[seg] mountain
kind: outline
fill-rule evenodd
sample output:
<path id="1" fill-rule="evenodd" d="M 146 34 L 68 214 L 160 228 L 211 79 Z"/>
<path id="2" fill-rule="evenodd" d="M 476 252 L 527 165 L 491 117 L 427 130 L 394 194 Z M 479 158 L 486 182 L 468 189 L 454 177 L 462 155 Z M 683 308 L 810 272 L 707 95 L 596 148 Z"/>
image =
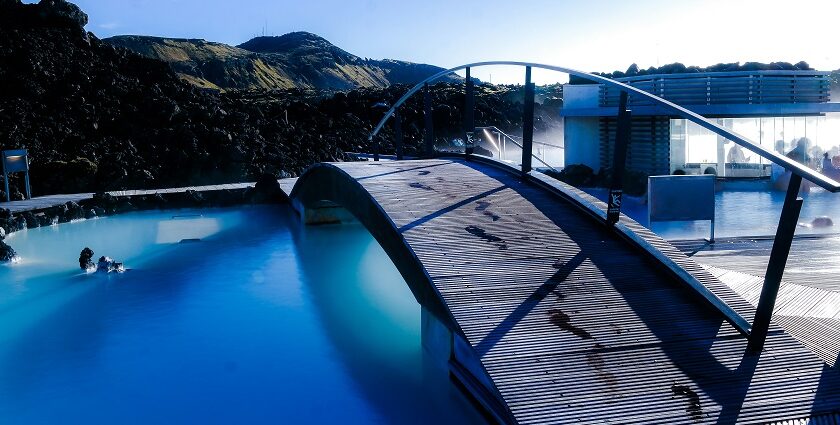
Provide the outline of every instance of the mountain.
<path id="1" fill-rule="evenodd" d="M 393 84 L 414 84 L 444 69 L 436 66 L 393 60 L 377 60 L 360 58 L 339 48 L 320 36 L 305 32 L 293 32 L 282 36 L 258 37 L 236 46 L 196 39 L 181 39 L 131 35 L 111 37 L 103 40 L 113 45 L 126 48 L 144 56 L 165 61 L 184 80 L 204 88 L 228 90 L 233 89 L 281 89 L 294 88 L 332 90 L 342 90 L 365 87 L 386 87 Z M 461 79 L 453 74 L 442 80 L 452 82 Z"/>

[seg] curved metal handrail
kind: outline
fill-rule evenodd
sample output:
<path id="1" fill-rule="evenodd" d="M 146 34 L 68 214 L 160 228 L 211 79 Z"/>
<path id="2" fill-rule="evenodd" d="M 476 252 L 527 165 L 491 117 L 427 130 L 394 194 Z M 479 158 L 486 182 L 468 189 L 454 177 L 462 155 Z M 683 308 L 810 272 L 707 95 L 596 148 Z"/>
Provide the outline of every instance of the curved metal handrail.
<path id="1" fill-rule="evenodd" d="M 486 61 L 462 65 L 441 71 L 427 78 L 411 88 L 395 103 L 391 107 L 371 133 L 368 140 L 372 141 L 399 106 L 418 91 L 426 84 L 454 72 L 464 69 L 485 66 L 517 66 L 544 69 L 574 75 L 598 83 L 618 88 L 631 94 L 645 98 L 662 105 L 674 112 L 674 114 L 693 122 L 781 166 L 792 173 L 796 174 L 831 192 L 840 192 L 840 183 L 833 180 L 784 156 L 763 147 L 738 134 L 715 123 L 696 113 L 662 98 L 642 90 L 615 80 L 569 68 L 544 64 L 515 61 Z"/>

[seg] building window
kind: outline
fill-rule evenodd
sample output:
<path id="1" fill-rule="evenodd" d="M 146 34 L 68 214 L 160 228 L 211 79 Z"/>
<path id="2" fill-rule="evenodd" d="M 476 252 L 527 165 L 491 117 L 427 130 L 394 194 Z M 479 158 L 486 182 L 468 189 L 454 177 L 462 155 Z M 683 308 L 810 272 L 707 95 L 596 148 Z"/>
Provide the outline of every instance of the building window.
<path id="1" fill-rule="evenodd" d="M 689 174 L 701 174 L 713 172 L 722 177 L 765 177 L 771 174 L 771 163 L 758 155 L 687 120 L 671 120 L 671 172 L 681 170 Z M 768 149 L 784 155 L 790 152 L 804 139 L 807 147 L 807 165 L 816 168 L 825 152 L 829 152 L 832 157 L 840 154 L 840 114 L 829 114 L 822 116 L 735 118 L 717 119 L 719 124 Z"/>

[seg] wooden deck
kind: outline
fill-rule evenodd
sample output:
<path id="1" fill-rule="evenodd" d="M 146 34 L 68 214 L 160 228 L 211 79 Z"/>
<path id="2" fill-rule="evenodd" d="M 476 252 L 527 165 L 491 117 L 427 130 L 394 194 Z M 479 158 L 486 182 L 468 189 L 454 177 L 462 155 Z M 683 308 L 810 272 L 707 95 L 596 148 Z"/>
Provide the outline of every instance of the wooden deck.
<path id="1" fill-rule="evenodd" d="M 794 239 L 784 276 L 785 281 L 805 286 L 840 292 L 840 261 L 836 261 L 840 255 L 840 235 L 828 235 L 800 236 Z M 714 245 L 701 240 L 673 241 L 674 245 L 698 262 L 730 270 L 736 270 L 756 276 L 764 276 L 773 242 L 773 238 L 759 237 L 720 238 Z"/>
<path id="2" fill-rule="evenodd" d="M 92 198 L 94 193 L 80 193 L 78 194 L 63 194 L 34 197 L 28 200 L 24 200 L 7 202 L 0 202 L 0 208 L 7 209 L 14 213 L 26 211 L 40 210 L 63 204 L 69 201 L 77 202 Z M 113 191 L 108 193 L 114 196 L 126 196 L 149 195 L 157 193 L 178 193 L 192 190 L 200 192 L 209 191 L 243 189 L 254 185 L 254 183 L 234 183 L 228 184 L 184 187 L 161 189 Z"/>
<path id="3" fill-rule="evenodd" d="M 774 320 L 789 333 L 813 351 L 831 366 L 835 366 L 840 352 L 840 293 L 823 289 L 782 281 L 774 311 Z M 734 271 L 708 266 L 708 270 L 738 293 L 753 305 L 757 305 L 764 280 L 762 277 Z"/>
<path id="4" fill-rule="evenodd" d="M 652 259 L 564 198 L 495 167 L 458 160 L 427 160 L 404 162 L 334 164 L 362 185 L 389 217 L 420 262 L 478 358 L 514 421 L 521 424 L 554 423 L 764 423 L 840 412 L 840 374 L 780 327 L 773 325 L 762 355 L 745 355 L 746 339 L 684 283 L 679 282 Z M 689 272 L 744 316 L 752 319 L 752 305 L 674 247 L 625 217 L 621 222 Z M 571 188 L 564 188 L 598 206 L 604 205 Z"/>

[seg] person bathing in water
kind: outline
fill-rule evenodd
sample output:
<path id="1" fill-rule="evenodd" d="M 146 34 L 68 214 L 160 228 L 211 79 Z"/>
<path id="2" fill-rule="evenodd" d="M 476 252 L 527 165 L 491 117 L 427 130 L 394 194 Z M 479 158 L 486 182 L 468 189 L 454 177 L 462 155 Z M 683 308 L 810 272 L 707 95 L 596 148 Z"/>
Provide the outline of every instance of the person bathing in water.
<path id="1" fill-rule="evenodd" d="M 105 256 L 100 257 L 97 264 L 94 264 L 92 260 L 94 256 L 94 252 L 89 248 L 85 247 L 80 253 L 79 262 L 80 268 L 88 272 L 103 272 L 105 273 L 116 272 L 120 273 L 126 270 L 123 263 L 120 263 L 115 261 L 109 257 Z"/>

